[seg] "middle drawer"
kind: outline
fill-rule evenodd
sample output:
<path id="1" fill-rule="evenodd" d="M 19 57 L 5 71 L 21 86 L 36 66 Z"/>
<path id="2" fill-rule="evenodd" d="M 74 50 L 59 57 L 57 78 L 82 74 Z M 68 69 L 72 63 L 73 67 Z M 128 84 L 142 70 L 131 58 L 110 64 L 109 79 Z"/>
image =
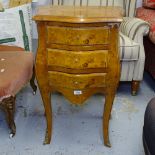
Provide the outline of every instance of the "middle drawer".
<path id="1" fill-rule="evenodd" d="M 108 50 L 89 51 L 79 52 L 70 51 L 62 50 L 51 49 L 47 49 L 47 56 L 48 66 L 63 68 L 78 70 L 95 69 L 104 69 L 108 67 Z"/>

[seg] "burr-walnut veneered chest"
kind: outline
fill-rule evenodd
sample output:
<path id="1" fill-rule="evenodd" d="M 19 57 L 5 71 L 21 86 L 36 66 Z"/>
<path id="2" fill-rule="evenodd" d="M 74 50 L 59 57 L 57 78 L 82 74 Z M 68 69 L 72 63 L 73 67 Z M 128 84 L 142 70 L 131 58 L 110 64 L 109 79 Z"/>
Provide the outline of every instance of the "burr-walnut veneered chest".
<path id="1" fill-rule="evenodd" d="M 81 104 L 89 97 L 95 93 L 101 93 L 105 94 L 105 100 L 103 118 L 103 125 L 104 143 L 106 146 L 110 146 L 108 131 L 109 121 L 112 106 L 120 75 L 120 68 L 118 47 L 119 43 L 118 34 L 119 25 L 122 20 L 122 11 L 120 7 L 94 7 L 86 6 L 88 7 L 54 6 L 40 7 L 34 19 L 37 23 L 39 38 L 39 42 L 36 60 L 36 75 L 44 105 L 47 122 L 47 130 L 45 139 L 45 143 L 50 143 L 51 137 L 52 119 L 52 115 L 50 94 L 54 91 L 59 91 L 69 100 L 74 104 Z"/>

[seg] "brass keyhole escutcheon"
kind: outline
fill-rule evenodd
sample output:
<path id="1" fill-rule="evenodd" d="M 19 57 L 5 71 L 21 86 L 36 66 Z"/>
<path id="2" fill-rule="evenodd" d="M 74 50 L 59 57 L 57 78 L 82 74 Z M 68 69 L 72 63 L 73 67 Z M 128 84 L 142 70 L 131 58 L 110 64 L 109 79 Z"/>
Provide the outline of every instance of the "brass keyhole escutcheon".
<path id="1" fill-rule="evenodd" d="M 83 66 L 84 68 L 88 67 L 88 63 L 84 63 Z"/>
<path id="2" fill-rule="evenodd" d="M 83 42 L 86 44 L 89 44 L 89 39 L 87 39 Z"/>
<path id="3" fill-rule="evenodd" d="M 75 63 L 79 62 L 79 59 L 77 57 L 75 60 Z"/>
<path id="4" fill-rule="evenodd" d="M 76 81 L 73 83 L 76 85 L 79 83 Z"/>

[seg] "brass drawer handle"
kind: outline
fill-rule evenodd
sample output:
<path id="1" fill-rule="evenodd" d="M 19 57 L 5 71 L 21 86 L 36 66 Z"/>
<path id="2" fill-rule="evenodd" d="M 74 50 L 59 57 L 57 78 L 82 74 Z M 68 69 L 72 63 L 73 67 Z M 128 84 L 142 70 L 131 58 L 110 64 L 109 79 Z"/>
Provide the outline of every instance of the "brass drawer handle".
<path id="1" fill-rule="evenodd" d="M 89 67 L 88 66 L 88 63 L 84 63 L 82 66 L 85 68 Z"/>
<path id="2" fill-rule="evenodd" d="M 73 83 L 76 85 L 80 84 L 76 81 Z"/>
<path id="3" fill-rule="evenodd" d="M 75 60 L 76 63 L 80 61 L 79 60 L 77 57 Z"/>
<path id="4" fill-rule="evenodd" d="M 87 39 L 83 42 L 86 44 L 89 44 L 89 39 Z"/>
<path id="5" fill-rule="evenodd" d="M 76 39 L 79 40 L 80 40 L 80 36 L 77 36 Z"/>

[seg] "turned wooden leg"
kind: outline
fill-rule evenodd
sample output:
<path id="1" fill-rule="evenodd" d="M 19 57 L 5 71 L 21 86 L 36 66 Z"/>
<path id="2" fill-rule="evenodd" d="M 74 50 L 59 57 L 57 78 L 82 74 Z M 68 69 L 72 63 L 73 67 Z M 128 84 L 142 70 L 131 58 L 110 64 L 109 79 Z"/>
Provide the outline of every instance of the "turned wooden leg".
<path id="1" fill-rule="evenodd" d="M 131 92 L 133 96 L 137 95 L 138 90 L 140 85 L 140 81 L 134 81 L 133 79 L 131 86 L 131 91 L 133 92 Z"/>
<path id="2" fill-rule="evenodd" d="M 32 77 L 30 81 L 30 84 L 33 90 L 33 94 L 35 95 L 37 90 L 37 87 L 34 81 L 35 81 L 35 68 L 33 66 L 33 73 Z"/>
<path id="3" fill-rule="evenodd" d="M 14 136 L 16 132 L 16 128 L 14 120 L 15 105 L 15 97 L 11 96 L 11 97 L 6 98 L 2 100 L 1 106 L 4 111 L 5 111 L 6 115 L 6 119 L 8 123 L 8 127 L 9 126 L 11 130 L 10 137 L 13 137 Z"/>
<path id="4" fill-rule="evenodd" d="M 109 91 L 105 97 L 104 114 L 103 112 L 103 129 L 104 143 L 105 146 L 111 147 L 111 146 L 109 138 L 109 122 L 111 114 L 111 111 L 113 103 L 114 97 L 115 97 L 115 93 L 112 93 L 112 91 Z"/>

